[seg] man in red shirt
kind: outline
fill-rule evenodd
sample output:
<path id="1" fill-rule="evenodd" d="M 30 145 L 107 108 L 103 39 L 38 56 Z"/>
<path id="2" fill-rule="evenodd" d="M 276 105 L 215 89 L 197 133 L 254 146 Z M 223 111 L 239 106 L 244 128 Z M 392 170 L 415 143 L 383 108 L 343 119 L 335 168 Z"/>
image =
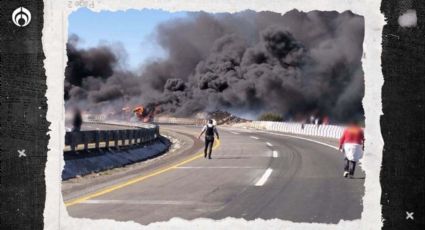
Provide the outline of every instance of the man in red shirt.
<path id="1" fill-rule="evenodd" d="M 364 133 L 362 128 L 355 122 L 351 122 L 348 126 L 344 131 L 339 144 L 339 150 L 345 152 L 345 158 L 344 177 L 350 176 L 351 179 L 354 174 L 356 163 L 360 160 L 363 155 L 364 145 Z"/>

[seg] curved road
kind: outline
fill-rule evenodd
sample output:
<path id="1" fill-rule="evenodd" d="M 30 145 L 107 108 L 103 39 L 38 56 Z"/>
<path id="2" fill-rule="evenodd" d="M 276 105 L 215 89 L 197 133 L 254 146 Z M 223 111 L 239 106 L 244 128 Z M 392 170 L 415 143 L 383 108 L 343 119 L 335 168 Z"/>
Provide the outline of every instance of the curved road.
<path id="1" fill-rule="evenodd" d="M 174 217 L 193 219 L 201 217 L 216 219 L 221 219 L 227 216 L 252 220 L 257 218 L 268 219 L 276 218 L 298 222 L 337 223 L 340 219 L 347 220 L 359 219 L 362 211 L 362 197 L 364 193 L 364 174 L 358 166 L 355 179 L 346 179 L 342 177 L 343 158 L 341 153 L 331 147 L 297 138 L 250 130 L 229 130 L 219 128 L 221 140 L 213 152 L 213 159 L 209 160 L 199 157 L 199 148 L 196 155 L 188 156 L 185 161 L 172 165 L 164 170 L 147 172 L 130 181 L 119 182 L 113 189 L 105 189 L 73 201 L 66 201 L 69 214 L 74 217 L 99 218 L 106 218 L 124 221 L 131 220 L 144 224 L 160 221 L 166 221 Z M 192 136 L 200 131 L 200 127 L 180 126 L 161 126 L 167 129 L 186 133 Z"/>

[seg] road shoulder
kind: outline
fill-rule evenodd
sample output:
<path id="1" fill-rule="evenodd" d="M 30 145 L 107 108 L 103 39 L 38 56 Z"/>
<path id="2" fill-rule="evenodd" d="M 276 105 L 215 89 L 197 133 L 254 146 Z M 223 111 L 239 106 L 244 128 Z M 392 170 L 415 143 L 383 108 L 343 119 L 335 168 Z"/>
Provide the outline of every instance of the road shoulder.
<path id="1" fill-rule="evenodd" d="M 193 137 L 193 135 L 168 129 L 161 130 L 162 135 L 169 138 L 173 142 L 169 151 L 157 157 L 148 160 L 109 170 L 97 173 L 93 173 L 85 176 L 71 179 L 62 182 L 62 194 L 65 201 L 71 200 L 89 193 L 99 190 L 144 174 L 147 174 L 152 171 L 162 167 L 166 167 L 186 157 L 198 152 L 202 145 L 201 141 Z"/>

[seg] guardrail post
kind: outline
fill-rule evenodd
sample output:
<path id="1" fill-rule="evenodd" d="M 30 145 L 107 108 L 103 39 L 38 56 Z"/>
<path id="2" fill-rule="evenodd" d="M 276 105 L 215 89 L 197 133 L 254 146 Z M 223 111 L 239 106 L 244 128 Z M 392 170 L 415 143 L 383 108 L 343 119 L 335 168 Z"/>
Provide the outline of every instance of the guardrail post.
<path id="1" fill-rule="evenodd" d="M 152 129 L 150 129 L 149 132 L 149 141 L 152 142 L 154 138 L 154 132 L 156 132 Z"/>
<path id="2" fill-rule="evenodd" d="M 116 131 L 113 131 L 114 141 L 114 147 L 117 149 L 119 149 L 118 142 L 119 138 L 118 131 L 114 130 Z"/>
<path id="3" fill-rule="evenodd" d="M 131 130 L 126 130 L 126 140 L 128 141 L 128 145 L 131 145 Z"/>
<path id="4" fill-rule="evenodd" d="M 143 129 L 142 133 L 143 131 L 142 136 L 142 141 L 143 139 L 142 143 L 145 144 L 146 140 L 146 129 Z"/>
<path id="5" fill-rule="evenodd" d="M 109 149 L 110 132 L 111 131 L 105 131 L 104 133 L 105 147 L 107 149 Z"/>
<path id="6" fill-rule="evenodd" d="M 134 135 L 135 141 L 134 139 L 135 145 L 139 144 L 139 129 L 138 129 L 134 131 Z"/>
<path id="7" fill-rule="evenodd" d="M 127 134 L 125 130 L 121 130 L 120 134 L 121 132 L 121 145 L 124 146 L 125 146 L 125 144 L 126 134 Z"/>
<path id="8" fill-rule="evenodd" d="M 129 130 L 129 145 L 132 145 L 133 143 L 133 138 L 134 134 L 133 136 L 133 130 Z"/>
<path id="9" fill-rule="evenodd" d="M 88 149 L 88 143 L 87 132 L 83 132 L 81 133 L 83 137 L 84 149 L 84 151 L 87 151 Z"/>
<path id="10" fill-rule="evenodd" d="M 75 152 L 76 144 L 76 133 L 74 132 L 69 133 L 71 134 L 70 137 L 70 147 L 72 152 Z"/>
<path id="11" fill-rule="evenodd" d="M 95 134 L 95 149 L 98 150 L 99 150 L 100 135 L 100 131 L 96 131 Z"/>
<path id="12" fill-rule="evenodd" d="M 133 131 L 133 137 L 134 145 L 138 145 L 137 144 L 138 135 L 137 137 L 138 129 L 134 130 Z"/>

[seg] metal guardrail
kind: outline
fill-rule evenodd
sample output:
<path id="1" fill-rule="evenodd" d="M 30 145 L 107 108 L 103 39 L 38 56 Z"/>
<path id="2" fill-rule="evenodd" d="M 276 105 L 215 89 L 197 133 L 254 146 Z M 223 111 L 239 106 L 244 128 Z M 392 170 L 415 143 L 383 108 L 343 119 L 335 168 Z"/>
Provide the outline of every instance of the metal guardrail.
<path id="1" fill-rule="evenodd" d="M 159 137 L 159 126 L 153 126 L 152 128 L 134 127 L 134 129 L 118 130 L 92 130 L 88 131 L 66 132 L 65 139 L 65 151 L 68 149 L 72 151 L 79 150 L 98 149 L 102 148 L 106 148 L 106 149 L 111 147 L 118 148 L 126 146 L 142 145 L 152 141 Z M 82 149 L 78 147 L 82 145 Z"/>

